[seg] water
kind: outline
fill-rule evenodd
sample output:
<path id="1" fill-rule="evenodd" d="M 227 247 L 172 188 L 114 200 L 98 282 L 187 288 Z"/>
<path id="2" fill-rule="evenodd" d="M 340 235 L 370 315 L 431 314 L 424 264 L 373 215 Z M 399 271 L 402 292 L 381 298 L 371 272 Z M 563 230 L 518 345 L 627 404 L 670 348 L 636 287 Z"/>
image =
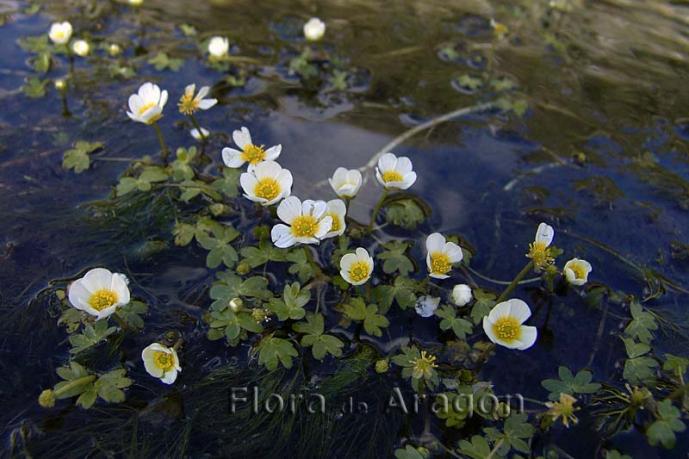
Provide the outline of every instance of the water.
<path id="1" fill-rule="evenodd" d="M 431 205 L 434 214 L 412 235 L 419 240 L 432 231 L 460 234 L 478 250 L 471 267 L 493 279 L 508 280 L 524 265 L 523 253 L 540 220 L 556 226 L 556 245 L 593 263 L 593 281 L 650 300 L 644 305 L 680 328 L 676 331 L 661 329 L 653 345 L 656 355 L 687 353 L 686 290 L 689 286 L 686 253 L 689 199 L 688 122 L 685 118 L 689 12 L 685 5 L 652 1 L 561 2 L 566 12 L 551 8 L 546 1 L 530 2 L 333 2 L 316 5 L 289 2 L 147 1 L 140 13 L 114 2 L 40 2 L 40 14 L 22 15 L 26 2 L 0 2 L 0 13 L 8 12 L 0 33 L 3 44 L 0 95 L 4 108 L 0 116 L 0 267 L 2 439 L 7 453 L 45 455 L 98 455 L 153 454 L 161 441 L 169 455 L 269 454 L 273 445 L 286 455 L 389 456 L 404 438 L 417 438 L 424 427 L 421 417 L 354 416 L 332 421 L 335 436 L 306 444 L 319 428 L 306 421 L 276 427 L 274 419 L 232 419 L 225 409 L 225 389 L 193 386 L 213 369 L 231 362 L 245 369 L 248 345 L 233 350 L 206 340 L 202 319 L 213 274 L 204 267 L 205 250 L 173 247 L 165 214 L 123 222 L 102 219 L 88 204 L 107 197 L 131 159 L 154 153 L 159 149 L 153 131 L 126 118 L 126 98 L 145 80 L 157 81 L 176 99 L 188 82 L 212 85 L 220 107 L 200 114 L 201 124 L 216 133 L 205 150 L 216 163 L 232 129 L 245 125 L 266 145 L 283 144 L 281 163 L 295 174 L 294 195 L 313 198 L 332 196 L 320 183 L 338 166 L 359 167 L 392 138 L 416 124 L 457 109 L 495 100 L 494 88 L 468 89 L 459 77 L 487 72 L 514 85 L 507 93 L 529 103 L 524 117 L 487 110 L 439 125 L 416 136 L 394 150 L 411 158 L 420 177 L 413 189 Z M 100 406 L 88 412 L 67 406 L 47 412 L 36 404 L 37 393 L 57 382 L 53 371 L 69 357 L 64 330 L 55 326 L 57 302 L 39 295 L 54 279 L 71 279 L 92 266 L 106 266 L 134 278 L 134 291 L 151 306 L 143 335 L 128 338 L 117 358 L 135 381 L 125 406 Z M 546 394 L 539 381 L 556 375 L 558 365 L 592 370 L 595 380 L 622 387 L 620 364 L 626 355 L 618 334 L 629 313 L 618 305 L 592 309 L 573 293 L 550 302 L 533 289 L 521 289 L 520 296 L 530 301 L 541 336 L 535 347 L 522 353 L 499 348 L 479 374 L 501 393 L 517 392 L 542 401 Z M 78 30 L 126 44 L 139 43 L 138 55 L 163 49 L 186 59 L 179 72 L 157 71 L 140 57 L 137 77 L 116 81 L 77 59 L 75 87 L 67 94 L 70 117 L 63 116 L 60 95 L 50 87 L 45 98 L 28 99 L 19 88 L 34 73 L 16 39 L 45 32 L 56 19 L 70 19 Z M 288 73 L 287 63 L 301 45 L 301 23 L 313 14 L 327 20 L 326 49 L 338 55 L 351 72 L 348 92 L 306 87 Z M 605 442 L 590 412 L 583 412 L 578 427 L 554 430 L 532 446 L 537 453 L 557 444 L 562 455 L 589 457 L 611 447 L 639 457 L 682 457 L 689 448 L 685 433 L 671 452 L 650 447 L 639 433 L 622 433 Z M 207 67 L 173 24 L 193 24 L 202 39 L 218 34 L 229 36 L 235 54 L 254 59 L 242 88 L 230 87 L 218 71 Z M 183 380 L 170 391 L 146 375 L 138 359 L 138 350 L 172 327 L 185 335 Z M 103 142 L 106 146 L 89 171 L 77 175 L 61 167 L 62 153 L 77 139 Z M 402 314 L 391 316 L 391 337 L 412 333 L 423 342 L 436 343 L 436 328 Z M 161 125 L 169 145 L 192 145 L 188 125 L 170 102 Z M 380 404 L 395 378 L 381 379 L 369 371 L 353 393 Z M 352 216 L 366 222 L 379 193 L 371 179 L 352 206 Z M 322 378 L 335 372 L 335 362 L 318 369 L 301 369 L 284 378 Z M 654 297 L 658 284 L 644 279 L 635 265 L 669 279 L 665 294 Z M 432 431 L 448 446 L 462 436 L 433 422 Z M 492 16 L 510 29 L 506 39 L 496 43 L 489 21 Z M 288 443 L 271 445 L 271 433 L 287 429 Z M 48 74 L 52 79 L 66 74 L 64 65 Z M 500 291 L 501 286 L 477 279 L 482 286 Z"/>

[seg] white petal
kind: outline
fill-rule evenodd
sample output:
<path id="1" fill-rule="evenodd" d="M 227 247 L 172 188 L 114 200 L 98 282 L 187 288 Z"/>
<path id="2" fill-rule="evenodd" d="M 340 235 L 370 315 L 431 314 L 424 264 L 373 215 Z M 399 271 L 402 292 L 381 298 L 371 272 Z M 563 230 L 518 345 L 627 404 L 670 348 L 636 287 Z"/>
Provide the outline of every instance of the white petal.
<path id="1" fill-rule="evenodd" d="M 271 238 L 275 246 L 279 248 L 287 248 L 292 246 L 295 244 L 296 240 L 292 234 L 290 228 L 283 224 L 277 224 L 272 228 L 271 233 Z"/>
<path id="2" fill-rule="evenodd" d="M 407 157 L 399 157 L 397 160 L 396 170 L 403 175 L 410 173 L 413 169 L 411 160 Z"/>
<path id="3" fill-rule="evenodd" d="M 281 166 L 276 162 L 271 160 L 267 160 L 259 163 L 255 166 L 254 171 L 257 178 L 260 179 L 267 177 L 273 178 L 277 178 L 278 174 L 283 170 Z"/>
<path id="4" fill-rule="evenodd" d="M 378 167 L 381 171 L 386 172 L 384 171 L 395 170 L 397 162 L 397 158 L 394 154 L 390 153 L 386 153 L 380 157 L 378 163 Z"/>
<path id="5" fill-rule="evenodd" d="M 117 294 L 118 300 L 115 306 L 122 306 L 127 305 L 130 301 L 130 293 L 125 276 L 118 273 L 112 274 L 112 279 L 111 290 Z"/>
<path id="6" fill-rule="evenodd" d="M 537 332 L 537 328 L 532 326 L 521 326 L 521 334 L 518 345 L 519 346 L 515 348 L 519 350 L 524 350 L 529 348 L 534 345 L 536 341 L 538 333 Z"/>
<path id="7" fill-rule="evenodd" d="M 340 267 L 342 271 L 344 271 L 348 272 L 351 267 L 358 259 L 357 255 L 356 255 L 352 253 L 348 253 L 348 254 L 343 255 L 340 261 Z M 357 254 L 359 253 L 359 249 L 357 249 Z"/>
<path id="8" fill-rule="evenodd" d="M 332 226 L 332 216 L 326 216 L 320 220 L 318 224 L 318 228 L 314 236 L 318 239 L 322 239 L 330 230 Z"/>
<path id="9" fill-rule="evenodd" d="M 203 110 L 207 110 L 211 108 L 217 104 L 217 99 L 204 99 L 199 102 L 199 108 Z"/>
<path id="10" fill-rule="evenodd" d="M 265 155 L 266 160 L 273 160 L 277 159 L 280 155 L 282 149 L 282 145 L 276 145 L 269 148 L 265 151 Z"/>
<path id="11" fill-rule="evenodd" d="M 103 268 L 94 268 L 89 271 L 84 275 L 83 280 L 85 287 L 92 292 L 102 289 L 110 289 L 112 281 L 113 274 L 108 270 Z"/>
<path id="12" fill-rule="evenodd" d="M 554 237 L 554 230 L 551 226 L 544 223 L 540 223 L 538 227 L 537 232 L 535 237 L 535 241 L 543 243 L 547 246 L 551 244 Z"/>
<path id="13" fill-rule="evenodd" d="M 511 310 L 511 306 L 508 301 L 504 301 L 495 305 L 488 315 L 488 319 L 492 324 L 501 317 L 509 315 Z"/>
<path id="14" fill-rule="evenodd" d="M 436 232 L 428 236 L 426 240 L 426 249 L 428 253 L 442 252 L 445 247 L 446 238 L 441 234 Z"/>
<path id="15" fill-rule="evenodd" d="M 248 172 L 245 172 L 240 175 L 240 184 L 242 188 L 246 194 L 251 196 L 255 196 L 255 187 L 257 183 L 257 179 L 253 174 Z"/>
<path id="16" fill-rule="evenodd" d="M 239 148 L 243 149 L 247 145 L 252 144 L 252 140 L 249 131 L 246 127 L 242 127 L 241 130 L 237 130 L 233 131 L 232 136 L 235 143 Z"/>
<path id="17" fill-rule="evenodd" d="M 519 299 L 513 298 L 505 302 L 509 304 L 510 310 L 509 315 L 514 317 L 521 323 L 525 322 L 531 315 L 530 307 L 523 301 Z"/>
<path id="18" fill-rule="evenodd" d="M 444 251 L 449 257 L 451 263 L 457 263 L 461 261 L 463 257 L 463 253 L 460 247 L 456 244 L 452 242 L 447 242 L 444 247 Z"/>
<path id="19" fill-rule="evenodd" d="M 417 176 L 415 172 L 410 172 L 406 174 L 405 174 L 403 178 L 402 184 L 396 187 L 405 190 L 411 187 L 415 182 L 417 178 Z"/>
<path id="20" fill-rule="evenodd" d="M 174 370 L 167 371 L 161 379 L 162 382 L 166 384 L 170 384 L 174 383 L 177 377 L 178 372 L 176 369 L 172 369 Z"/>
<path id="21" fill-rule="evenodd" d="M 158 105 L 161 110 L 162 112 L 162 110 L 166 104 L 168 99 L 168 92 L 167 90 L 163 90 L 160 97 Z"/>
<path id="22" fill-rule="evenodd" d="M 222 151 L 222 157 L 224 164 L 228 167 L 233 168 L 237 168 L 242 166 L 245 162 L 242 158 L 242 153 L 236 149 L 225 147 Z"/>
<path id="23" fill-rule="evenodd" d="M 298 197 L 292 196 L 283 200 L 279 205 L 277 209 L 277 214 L 280 219 L 288 225 L 292 223 L 294 219 L 301 215 L 302 215 L 302 205 Z"/>
<path id="24" fill-rule="evenodd" d="M 90 299 L 92 292 L 88 290 L 84 284 L 82 279 L 79 279 L 70 284 L 68 288 L 68 296 L 70 304 L 74 307 L 81 310 L 85 310 L 85 308 L 90 308 L 88 301 Z"/>

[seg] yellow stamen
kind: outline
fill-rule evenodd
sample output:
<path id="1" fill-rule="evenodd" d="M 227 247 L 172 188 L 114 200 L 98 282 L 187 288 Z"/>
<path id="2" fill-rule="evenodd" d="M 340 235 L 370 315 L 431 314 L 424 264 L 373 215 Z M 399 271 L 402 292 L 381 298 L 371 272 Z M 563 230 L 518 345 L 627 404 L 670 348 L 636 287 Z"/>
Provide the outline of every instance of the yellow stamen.
<path id="1" fill-rule="evenodd" d="M 442 252 L 435 252 L 431 254 L 431 272 L 434 274 L 438 274 L 445 275 L 451 270 L 452 266 L 448 255 Z"/>
<path id="2" fill-rule="evenodd" d="M 140 107 L 138 111 L 138 115 L 141 116 L 147 111 L 151 108 L 157 105 L 155 102 L 148 102 Z"/>
<path id="3" fill-rule="evenodd" d="M 341 222 L 340 218 L 337 214 L 333 213 L 327 213 L 326 216 L 330 216 L 332 219 L 332 223 L 331 227 L 330 232 L 336 232 L 340 230 L 342 226 L 341 227 Z"/>
<path id="4" fill-rule="evenodd" d="M 199 108 L 199 100 L 195 98 L 193 92 L 186 92 L 181 98 L 178 104 L 179 110 L 182 114 L 189 115 L 194 114 Z"/>
<path id="5" fill-rule="evenodd" d="M 319 222 L 314 216 L 310 215 L 302 215 L 295 218 L 291 224 L 291 231 L 295 237 L 306 237 L 311 238 L 315 237 L 316 233 L 318 229 Z"/>
<path id="6" fill-rule="evenodd" d="M 549 409 L 546 414 L 547 416 L 551 418 L 553 422 L 560 418 L 561 418 L 563 425 L 568 428 L 570 423 L 575 424 L 579 421 L 574 413 L 579 409 L 574 406 L 577 400 L 577 399 L 570 395 L 561 392 L 559 401 L 551 402 L 546 402 L 546 405 Z"/>
<path id="7" fill-rule="evenodd" d="M 264 148 L 251 144 L 249 144 L 244 146 L 241 157 L 244 161 L 249 163 L 255 165 L 264 160 L 266 156 Z"/>
<path id="8" fill-rule="evenodd" d="M 278 197 L 281 191 L 280 185 L 278 181 L 274 178 L 266 177 L 267 178 L 260 179 L 255 186 L 254 190 L 254 194 L 258 197 L 270 201 Z"/>
<path id="9" fill-rule="evenodd" d="M 389 182 L 399 182 L 403 181 L 403 177 L 402 174 L 395 170 L 391 170 L 383 172 L 382 177 L 384 182 L 388 183 Z"/>
<path id="10" fill-rule="evenodd" d="M 421 351 L 420 357 L 417 358 L 412 361 L 413 367 L 412 378 L 419 379 L 423 377 L 427 379 L 431 377 L 433 369 L 437 367 L 436 361 L 436 357 L 427 353 L 426 351 Z"/>
<path id="11" fill-rule="evenodd" d="M 172 354 L 161 351 L 154 351 L 153 359 L 156 366 L 165 372 L 172 370 L 174 367 L 174 359 Z"/>
<path id="12" fill-rule="evenodd" d="M 566 267 L 569 269 L 573 271 L 577 279 L 585 279 L 586 277 L 586 270 L 584 265 L 580 263 L 571 263 Z"/>
<path id="13" fill-rule="evenodd" d="M 529 251 L 526 256 L 531 259 L 532 259 L 534 266 L 537 270 L 541 269 L 554 262 L 554 259 L 551 254 L 548 246 L 544 242 L 536 241 L 531 243 L 529 247 Z"/>
<path id="14" fill-rule="evenodd" d="M 498 318 L 492 326 L 493 331 L 497 338 L 505 342 L 510 343 L 517 340 L 521 337 L 521 324 L 514 316 L 504 316 L 499 318 Z"/>
<path id="15" fill-rule="evenodd" d="M 90 297 L 88 301 L 89 305 L 94 309 L 100 312 L 118 302 L 118 295 L 114 291 L 107 289 L 100 289 L 93 293 Z"/>
<path id="16" fill-rule="evenodd" d="M 355 261 L 350 267 L 348 271 L 349 276 L 353 282 L 360 282 L 368 278 L 369 274 L 369 265 L 364 261 Z"/>

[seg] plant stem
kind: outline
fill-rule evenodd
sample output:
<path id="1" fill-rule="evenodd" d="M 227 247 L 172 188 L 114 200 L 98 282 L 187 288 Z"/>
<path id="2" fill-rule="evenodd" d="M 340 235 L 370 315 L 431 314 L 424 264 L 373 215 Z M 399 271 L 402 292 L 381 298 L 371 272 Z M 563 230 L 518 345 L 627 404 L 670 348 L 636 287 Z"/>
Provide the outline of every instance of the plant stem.
<path id="1" fill-rule="evenodd" d="M 156 133 L 161 149 L 161 155 L 164 162 L 167 162 L 169 151 L 164 139 L 162 132 L 157 122 L 151 123 Z"/>
<path id="2" fill-rule="evenodd" d="M 193 114 L 190 114 L 189 117 L 193 125 L 196 129 L 197 130 L 202 141 L 202 142 L 206 142 L 207 138 L 204 134 L 202 129 L 200 125 Z"/>
<path id="3" fill-rule="evenodd" d="M 370 233 L 373 229 L 378 215 L 387 197 L 388 193 L 386 189 L 384 189 L 382 194 L 379 200 L 376 204 L 373 210 L 370 222 L 366 230 Z"/>
<path id="4" fill-rule="evenodd" d="M 529 261 L 516 276 L 512 281 L 500 295 L 496 301 L 497 304 L 505 300 L 509 294 L 513 291 L 522 279 L 532 270 L 533 266 L 533 261 Z"/>
<path id="5" fill-rule="evenodd" d="M 54 391 L 55 398 L 60 398 L 61 395 L 77 387 L 90 383 L 96 379 L 96 375 L 88 375 L 70 381 L 66 384 L 62 386 L 58 389 Z"/>

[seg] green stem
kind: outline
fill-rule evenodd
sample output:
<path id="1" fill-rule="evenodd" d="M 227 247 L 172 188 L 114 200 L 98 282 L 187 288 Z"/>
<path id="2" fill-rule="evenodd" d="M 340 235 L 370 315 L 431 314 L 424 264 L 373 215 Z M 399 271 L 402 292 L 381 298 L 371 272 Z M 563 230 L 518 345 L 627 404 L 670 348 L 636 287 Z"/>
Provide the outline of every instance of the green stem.
<path id="1" fill-rule="evenodd" d="M 197 130 L 202 141 L 202 142 L 206 142 L 207 138 L 204 134 L 202 129 L 200 125 L 193 114 L 190 114 L 189 117 L 193 125 Z"/>
<path id="2" fill-rule="evenodd" d="M 92 382 L 96 379 L 96 375 L 88 375 L 70 381 L 66 384 L 62 386 L 58 389 L 54 391 L 55 398 L 60 398 L 61 395 L 79 386 L 88 384 Z"/>
<path id="3" fill-rule="evenodd" d="M 516 276 L 512 281 L 500 295 L 496 301 L 497 304 L 505 300 L 510 293 L 516 288 L 519 283 L 533 268 L 533 261 L 529 261 Z"/>
<path id="4" fill-rule="evenodd" d="M 386 199 L 387 199 L 388 193 L 386 189 L 384 189 L 382 194 L 380 198 L 373 209 L 371 219 L 367 229 L 369 233 L 373 230 L 377 217 Z"/>
<path id="5" fill-rule="evenodd" d="M 161 149 L 161 153 L 163 161 L 167 162 L 169 151 L 164 139 L 162 132 L 157 122 L 151 123 L 156 133 Z"/>

